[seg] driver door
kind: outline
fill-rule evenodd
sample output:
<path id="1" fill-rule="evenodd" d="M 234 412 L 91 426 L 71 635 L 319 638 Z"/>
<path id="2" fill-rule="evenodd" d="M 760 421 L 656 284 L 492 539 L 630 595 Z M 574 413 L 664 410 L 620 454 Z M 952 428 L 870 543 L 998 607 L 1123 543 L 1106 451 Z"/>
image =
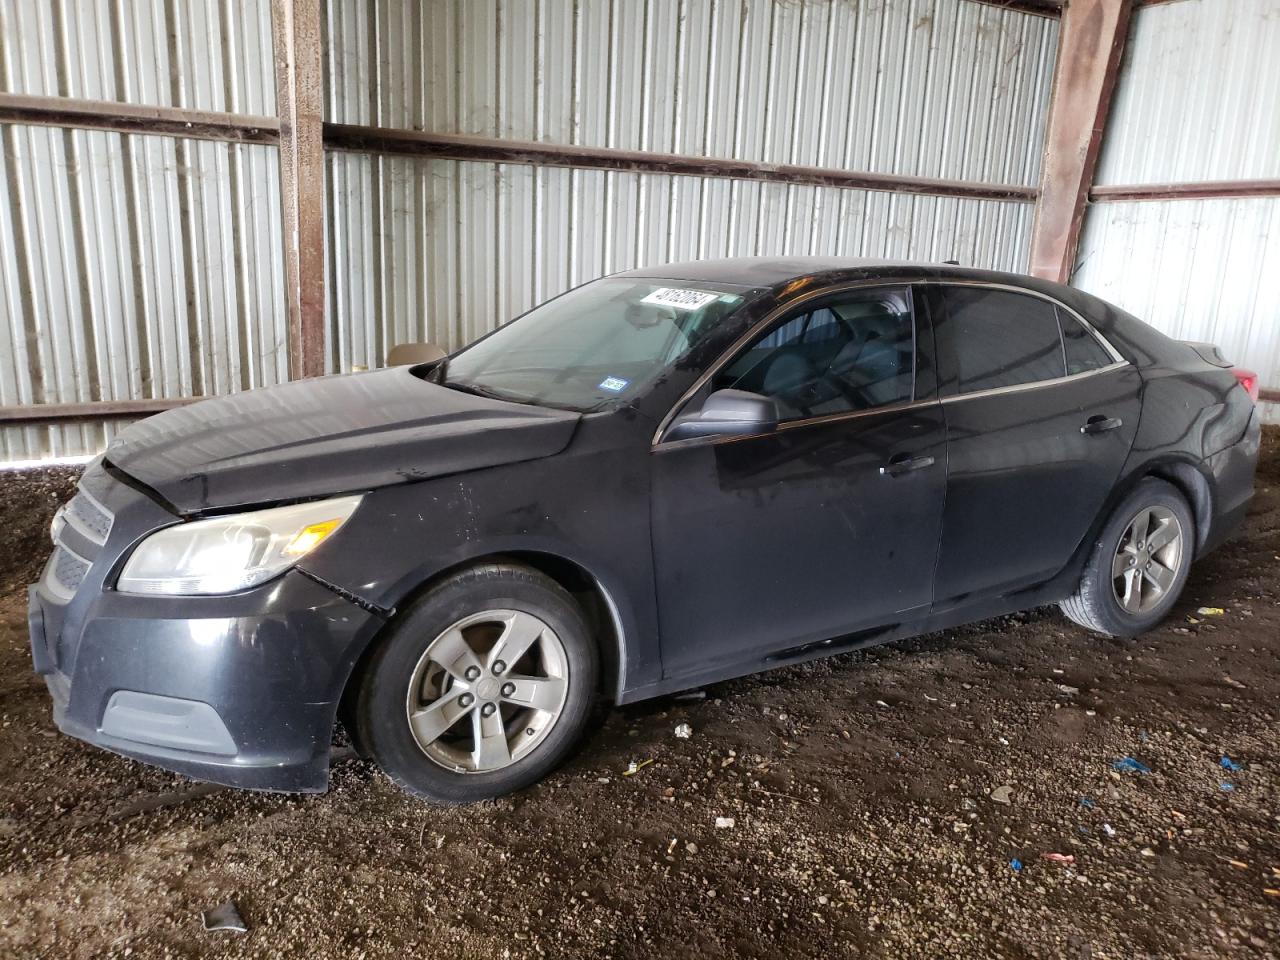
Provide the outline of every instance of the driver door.
<path id="1" fill-rule="evenodd" d="M 937 396 L 930 329 L 918 321 L 913 294 L 909 287 L 861 288 L 815 296 L 788 312 L 720 366 L 680 412 L 695 412 L 713 390 L 732 388 L 771 396 L 779 406 L 779 427 L 757 436 L 715 436 L 657 443 L 653 449 L 652 530 L 664 674 L 685 677 L 797 654 L 810 644 L 922 617 L 931 605 L 946 476 L 945 424 Z"/>

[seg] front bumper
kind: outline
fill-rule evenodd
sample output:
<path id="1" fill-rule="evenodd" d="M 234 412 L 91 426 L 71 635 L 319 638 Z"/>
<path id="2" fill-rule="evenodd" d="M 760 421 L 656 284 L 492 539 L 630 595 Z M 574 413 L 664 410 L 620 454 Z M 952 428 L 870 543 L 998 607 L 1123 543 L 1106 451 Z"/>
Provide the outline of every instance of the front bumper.
<path id="1" fill-rule="evenodd" d="M 296 570 L 256 589 L 228 597 L 139 597 L 103 590 L 88 599 L 81 617 L 65 618 L 56 598 L 39 587 L 31 588 L 29 614 L 33 659 L 53 695 L 55 725 L 65 733 L 105 749 L 195 778 L 236 787 L 282 791 L 323 791 L 327 786 L 329 752 L 338 703 L 354 663 L 384 621 Z M 51 623 L 62 635 L 51 638 L 45 634 Z"/>

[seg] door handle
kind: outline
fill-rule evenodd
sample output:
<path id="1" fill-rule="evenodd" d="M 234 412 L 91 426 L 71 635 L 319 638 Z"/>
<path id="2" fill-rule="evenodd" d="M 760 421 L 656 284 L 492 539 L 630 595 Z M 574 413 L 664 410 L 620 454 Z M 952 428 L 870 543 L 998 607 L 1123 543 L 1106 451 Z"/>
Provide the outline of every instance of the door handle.
<path id="1" fill-rule="evenodd" d="M 930 466 L 936 461 L 933 456 L 906 457 L 901 455 L 892 459 L 887 465 L 881 466 L 879 471 L 882 476 L 898 476 Z"/>
<path id="2" fill-rule="evenodd" d="M 1123 422 L 1120 418 L 1110 418 L 1100 415 L 1096 415 L 1089 418 L 1085 425 L 1080 428 L 1080 432 L 1086 435 L 1097 434 L 1116 429 L 1122 426 Z"/>

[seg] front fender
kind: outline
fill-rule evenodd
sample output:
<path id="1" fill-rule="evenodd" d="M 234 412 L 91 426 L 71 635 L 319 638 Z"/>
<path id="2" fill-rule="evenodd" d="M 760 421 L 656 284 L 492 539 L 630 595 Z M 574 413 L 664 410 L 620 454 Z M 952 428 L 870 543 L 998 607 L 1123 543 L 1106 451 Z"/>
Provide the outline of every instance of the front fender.
<path id="1" fill-rule="evenodd" d="M 570 563 L 592 581 L 602 597 L 612 628 L 609 639 L 612 649 L 602 651 L 607 662 L 617 666 L 611 695 L 616 699 L 628 690 L 654 682 L 661 677 L 660 652 L 653 632 L 643 627 L 635 604 L 630 597 L 624 576 L 606 561 L 583 550 L 580 545 L 549 538 L 517 536 L 506 536 L 468 542 L 409 569 L 388 593 L 392 615 L 435 582 L 457 570 L 476 564 L 502 558 L 537 556 L 561 564 Z"/>
<path id="2" fill-rule="evenodd" d="M 510 554 L 538 555 L 575 567 L 598 586 L 613 623 L 617 649 L 604 651 L 606 660 L 616 659 L 617 693 L 661 679 L 649 522 L 647 475 L 615 469 L 611 475 L 643 478 L 609 485 L 597 480 L 608 473 L 609 464 L 551 459 L 370 492 L 353 518 L 328 542 L 302 563 L 304 571 L 378 608 L 394 612 L 440 576 L 470 563 Z"/>

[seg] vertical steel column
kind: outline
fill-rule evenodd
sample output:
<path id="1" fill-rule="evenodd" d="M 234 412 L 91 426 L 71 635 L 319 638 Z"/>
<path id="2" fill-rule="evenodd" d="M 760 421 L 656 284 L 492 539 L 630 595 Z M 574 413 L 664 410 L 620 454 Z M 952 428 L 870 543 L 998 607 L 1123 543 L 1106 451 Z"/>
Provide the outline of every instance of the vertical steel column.
<path id="1" fill-rule="evenodd" d="M 1072 271 L 1088 192 L 1091 187 L 1100 145 L 1125 45 L 1133 4 L 1132 0 L 1072 0 L 1064 9 L 1051 108 L 1046 134 L 1040 196 L 1037 204 L 1031 242 L 1030 271 L 1033 275 L 1067 283 Z"/>
<path id="2" fill-rule="evenodd" d="M 323 103 L 322 41 L 320 0 L 272 0 L 272 24 L 276 74 L 277 107 L 280 124 L 279 155 L 290 340 L 290 377 L 322 376 L 325 371 L 324 341 L 325 337 Z"/>

